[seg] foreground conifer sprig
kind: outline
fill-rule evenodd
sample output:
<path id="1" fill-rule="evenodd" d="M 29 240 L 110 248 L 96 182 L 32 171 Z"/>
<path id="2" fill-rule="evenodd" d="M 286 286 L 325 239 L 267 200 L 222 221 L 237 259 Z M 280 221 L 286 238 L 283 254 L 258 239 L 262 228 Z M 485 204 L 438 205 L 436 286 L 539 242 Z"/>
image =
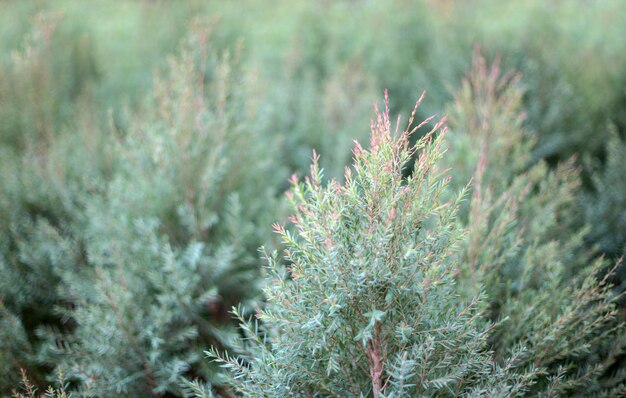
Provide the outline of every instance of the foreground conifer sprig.
<path id="1" fill-rule="evenodd" d="M 318 156 L 314 154 L 310 175 L 302 185 L 293 180 L 293 189 L 288 195 L 295 212 L 291 220 L 295 227 L 295 234 L 276 224 L 275 229 L 284 239 L 289 266 L 285 269 L 275 253 L 269 256 L 270 281 L 266 291 L 269 305 L 257 315 L 267 330 L 261 331 L 242 319 L 251 340 L 251 364 L 212 352 L 226 367 L 230 367 L 240 381 L 235 387 L 244 395 L 265 397 L 360 396 L 386 397 L 479 395 L 488 390 L 504 397 L 515 391 L 523 391 L 530 375 L 520 376 L 509 372 L 512 362 L 503 361 L 501 367 L 494 364 L 487 346 L 490 325 L 483 321 L 481 295 L 462 303 L 455 284 L 457 269 L 455 249 L 464 232 L 454 223 L 461 192 L 455 201 L 443 201 L 449 177 L 434 167 L 445 151 L 443 144 L 442 121 L 414 145 L 409 144 L 411 133 L 431 120 L 431 118 L 412 129 L 413 116 L 423 97 L 417 103 L 406 130 L 400 133 L 390 120 L 386 95 L 386 108 L 371 124 L 371 149 L 355 145 L 353 170 L 347 169 L 345 185 L 334 182 L 322 187 L 322 172 L 318 166 Z M 411 176 L 404 180 L 403 171 L 413 154 L 417 157 Z"/>

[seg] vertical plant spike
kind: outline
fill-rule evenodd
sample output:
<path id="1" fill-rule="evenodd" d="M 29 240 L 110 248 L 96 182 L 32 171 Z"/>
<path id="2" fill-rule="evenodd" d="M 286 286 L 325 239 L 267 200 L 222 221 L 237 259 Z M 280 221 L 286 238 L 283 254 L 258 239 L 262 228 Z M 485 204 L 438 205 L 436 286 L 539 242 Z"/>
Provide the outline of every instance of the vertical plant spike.
<path id="1" fill-rule="evenodd" d="M 522 91 L 519 86 L 520 76 L 512 73 L 502 75 L 497 61 L 489 68 L 481 55 L 475 53 L 472 71 L 455 95 L 455 100 L 449 109 L 451 132 L 446 136 L 452 149 L 439 167 L 455 167 L 456 175 L 464 176 L 473 171 L 474 182 L 466 214 L 460 219 L 467 228 L 467 237 L 462 246 L 458 283 L 469 298 L 483 286 L 488 299 L 490 320 L 498 323 L 490 340 L 498 360 L 520 345 L 528 350 L 518 361 L 519 365 L 542 368 L 542 374 L 533 388 L 540 392 L 550 383 L 554 392 L 567 393 L 602 394 L 606 388 L 623 388 L 623 382 L 607 373 L 621 350 L 619 323 L 616 319 L 615 297 L 608 282 L 610 265 L 601 259 L 594 259 L 583 241 L 588 229 L 577 230 L 573 226 L 578 224 L 576 197 L 579 181 L 578 171 L 570 161 L 551 170 L 543 163 L 532 165 L 530 155 L 535 139 L 523 126 Z"/>
<path id="2" fill-rule="evenodd" d="M 484 319 L 484 296 L 480 293 L 465 301 L 461 300 L 455 279 L 459 271 L 457 252 L 464 233 L 455 220 L 463 191 L 452 201 L 442 199 L 449 181 L 448 173 L 435 167 L 445 153 L 443 120 L 413 146 L 409 142 L 410 135 L 429 120 L 412 129 L 413 117 L 422 97 L 415 108 L 407 129 L 401 132 L 391 124 L 387 96 L 383 112 L 375 112 L 369 150 L 355 144 L 353 168 L 346 170 L 345 184 L 331 183 L 323 187 L 318 155 L 314 153 L 310 176 L 302 183 L 292 180 L 293 187 L 288 196 L 295 213 L 292 218 L 294 231 L 275 225 L 286 246 L 286 269 L 275 253 L 267 256 L 270 275 L 267 288 L 268 306 L 257 314 L 262 328 L 235 311 L 248 331 L 250 353 L 243 360 L 213 351 L 209 354 L 235 373 L 235 389 L 247 396 L 270 397 L 392 397 L 481 395 L 486 390 L 499 397 L 521 395 L 532 379 L 534 370 L 519 375 L 513 371 L 516 360 L 494 363 L 488 347 L 488 338 L 493 326 Z M 418 157 L 409 179 L 403 179 L 403 169 L 413 155 Z"/>
<path id="3" fill-rule="evenodd" d="M 626 255 L 626 178 L 626 163 L 623 159 L 626 152 L 626 140 L 621 139 L 615 126 L 611 125 L 609 129 L 610 133 L 605 145 L 606 159 L 603 169 L 599 163 L 588 160 L 594 173 L 592 178 L 593 191 L 585 194 L 581 199 L 583 207 L 584 205 L 587 222 L 592 225 L 591 240 L 597 244 L 602 252 L 617 257 Z M 622 269 L 620 276 L 622 283 L 622 289 L 626 288 L 626 270 Z"/>

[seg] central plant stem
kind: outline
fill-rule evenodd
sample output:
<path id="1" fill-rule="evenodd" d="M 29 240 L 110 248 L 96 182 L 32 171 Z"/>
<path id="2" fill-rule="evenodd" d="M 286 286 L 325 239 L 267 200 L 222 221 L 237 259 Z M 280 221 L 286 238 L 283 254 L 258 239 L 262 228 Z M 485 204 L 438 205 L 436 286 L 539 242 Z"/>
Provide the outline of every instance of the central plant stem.
<path id="1" fill-rule="evenodd" d="M 381 327 L 380 322 L 377 322 L 374 332 L 374 337 L 367 343 L 367 352 L 370 369 L 370 377 L 372 382 L 373 396 L 375 398 L 379 398 L 382 388 L 382 378 L 384 363 L 384 349 L 380 334 Z"/>

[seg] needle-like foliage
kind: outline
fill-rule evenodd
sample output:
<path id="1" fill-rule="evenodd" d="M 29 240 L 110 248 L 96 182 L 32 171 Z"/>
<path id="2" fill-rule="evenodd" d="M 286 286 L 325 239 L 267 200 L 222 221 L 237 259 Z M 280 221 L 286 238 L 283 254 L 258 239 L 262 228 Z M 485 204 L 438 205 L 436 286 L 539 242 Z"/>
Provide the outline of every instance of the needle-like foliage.
<path id="1" fill-rule="evenodd" d="M 260 264 L 256 251 L 264 242 L 264 231 L 270 226 L 269 209 L 277 210 L 275 188 L 281 180 L 279 167 L 273 167 L 269 139 L 262 139 L 249 121 L 254 110 L 245 93 L 246 84 L 232 55 L 216 53 L 209 44 L 210 28 L 200 23 L 194 25 L 178 56 L 170 59 L 167 72 L 156 79 L 153 92 L 147 96 L 140 112 L 133 115 L 128 131 L 119 133 L 113 147 L 120 158 L 113 175 L 102 194 L 89 196 L 86 207 L 88 221 L 85 227 L 87 266 L 63 274 L 62 293 L 71 304 L 58 310 L 76 325 L 71 334 L 50 329 L 40 332 L 50 341 L 44 358 L 60 366 L 75 391 L 86 396 L 182 396 L 184 378 L 209 381 L 217 390 L 222 383 L 221 369 L 202 361 L 202 351 L 211 345 L 228 350 L 238 346 L 240 331 L 227 312 L 234 305 L 253 306 L 260 293 L 258 287 Z"/>
<path id="2" fill-rule="evenodd" d="M 537 138 L 523 127 L 522 94 L 519 75 L 512 73 L 502 74 L 497 61 L 489 68 L 483 57 L 476 53 L 471 72 L 458 91 L 449 110 L 450 132 L 446 138 L 452 149 L 441 166 L 453 167 L 460 184 L 470 175 L 474 178 L 470 200 L 461 220 L 468 230 L 462 248 L 458 282 L 469 297 L 483 289 L 488 296 L 490 320 L 498 323 L 490 340 L 498 360 L 505 358 L 516 346 L 523 345 L 527 351 L 519 360 L 520 365 L 541 368 L 542 376 L 536 380 L 535 390 L 541 391 L 552 381 L 552 389 L 560 394 L 577 393 L 586 396 L 606 393 L 606 388 L 615 387 L 617 391 L 623 388 L 623 372 L 616 375 L 610 370 L 621 350 L 620 332 L 617 328 L 615 298 L 608 283 L 607 269 L 612 266 L 601 259 L 594 259 L 584 243 L 587 229 L 576 229 L 580 217 L 575 196 L 579 187 L 578 171 L 570 162 L 551 169 L 544 163 L 532 164 L 531 149 Z"/>
<path id="3" fill-rule="evenodd" d="M 260 331 L 242 318 L 248 328 L 252 356 L 243 361 L 212 352 L 225 366 L 234 370 L 238 383 L 235 387 L 246 396 L 273 397 L 348 397 L 481 396 L 487 391 L 493 396 L 520 396 L 531 381 L 534 370 L 519 374 L 511 370 L 516 366 L 515 354 L 503 362 L 493 361 L 488 341 L 493 326 L 485 316 L 484 296 L 479 289 L 474 296 L 462 300 L 456 281 L 460 268 L 457 252 L 465 234 L 455 218 L 463 192 L 451 201 L 444 199 L 449 179 L 446 171 L 439 171 L 436 166 L 444 154 L 444 134 L 434 136 L 442 122 L 414 145 L 410 144 L 411 127 L 401 133 L 391 125 L 388 105 L 372 124 L 371 147 L 367 150 L 356 144 L 353 169 L 347 169 L 344 186 L 332 181 L 327 187 L 321 184 L 322 174 L 315 154 L 310 175 L 302 185 L 294 180 L 289 197 L 296 214 L 292 217 L 295 233 L 276 225 L 287 247 L 285 269 L 275 254 L 268 256 L 271 276 L 266 289 L 269 305 L 257 315 L 263 326 Z M 410 178 L 403 178 L 405 167 L 413 155 L 417 156 Z"/>

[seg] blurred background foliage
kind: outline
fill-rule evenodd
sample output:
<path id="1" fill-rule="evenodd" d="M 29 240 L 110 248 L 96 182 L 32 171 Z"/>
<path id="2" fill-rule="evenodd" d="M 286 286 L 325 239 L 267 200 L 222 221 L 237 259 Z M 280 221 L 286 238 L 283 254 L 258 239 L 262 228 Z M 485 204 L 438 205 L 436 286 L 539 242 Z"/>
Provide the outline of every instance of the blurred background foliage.
<path id="1" fill-rule="evenodd" d="M 106 268 L 107 243 L 133 254 L 118 261 L 136 264 L 128 272 L 141 280 L 141 271 L 160 261 L 169 266 L 210 267 L 214 257 L 228 256 L 234 279 L 205 272 L 186 293 L 193 304 L 208 297 L 215 308 L 156 322 L 174 327 L 181 336 L 175 353 L 159 353 L 159 338 L 146 338 L 136 323 L 131 333 L 167 363 L 163 368 L 183 377 L 199 377 L 219 384 L 219 376 L 197 364 L 202 344 L 221 339 L 226 349 L 232 341 L 222 306 L 251 300 L 250 293 L 258 291 L 247 270 L 259 275 L 262 262 L 255 250 L 262 244 L 272 245 L 269 222 L 284 219 L 281 201 L 288 174 L 306 172 L 313 147 L 319 152 L 326 177 L 341 179 L 355 140 L 366 140 L 372 107 L 388 87 L 394 112 L 408 115 L 422 89 L 428 93 L 418 119 L 449 109 L 453 94 L 470 68 L 476 47 L 489 59 L 500 58 L 499 69 L 519 72 L 524 129 L 534 134 L 519 171 L 540 163 L 552 168 L 571 159 L 583 179 L 561 233 L 570 234 L 588 224 L 586 252 L 616 260 L 626 250 L 626 4 L 621 0 L 517 1 L 469 0 L 318 1 L 312 2 L 286 0 L 213 2 L 199 1 L 7 1 L 0 3 L 0 303 L 0 393 L 7 392 L 18 384 L 20 367 L 42 388 L 54 373 L 60 348 L 72 350 L 73 337 L 84 339 L 72 366 L 92 372 L 69 374 L 70 383 L 87 384 L 98 393 L 116 394 L 98 387 L 97 373 L 84 356 L 95 331 L 77 331 L 82 325 L 107 325 L 106 299 L 124 275 Z M 151 280 L 121 298 L 130 317 L 136 303 L 171 305 L 162 295 L 182 293 Z M 109 370 L 131 366 L 157 394 L 183 395 L 174 381 L 152 376 L 139 358 L 134 365 L 111 364 Z M 210 27 L 208 40 L 186 48 L 198 20 Z M 216 173 L 209 197 L 198 198 L 203 192 L 203 173 Z M 202 335 L 195 318 L 203 316 L 220 327 Z M 208 47 L 210 63 L 184 67 Z M 183 259 L 198 243 L 207 248 L 191 262 Z M 233 88 L 231 73 L 211 74 L 210 69 L 232 67 L 237 81 Z M 128 391 L 138 394 L 143 385 L 127 379 Z M 90 304 L 102 312 L 100 320 L 84 312 Z M 202 105 L 215 110 L 227 105 L 229 112 L 204 114 Z M 248 283 L 226 294 L 218 289 L 235 283 Z M 626 286 L 626 272 L 618 271 L 615 282 Z M 181 177 L 187 163 L 198 175 Z M 108 353 L 112 362 L 125 360 L 124 355 Z M 200 74 L 206 91 L 194 86 Z M 126 236 L 116 229 L 133 224 Z M 458 170 L 459 175 L 470 176 L 474 170 Z"/>

